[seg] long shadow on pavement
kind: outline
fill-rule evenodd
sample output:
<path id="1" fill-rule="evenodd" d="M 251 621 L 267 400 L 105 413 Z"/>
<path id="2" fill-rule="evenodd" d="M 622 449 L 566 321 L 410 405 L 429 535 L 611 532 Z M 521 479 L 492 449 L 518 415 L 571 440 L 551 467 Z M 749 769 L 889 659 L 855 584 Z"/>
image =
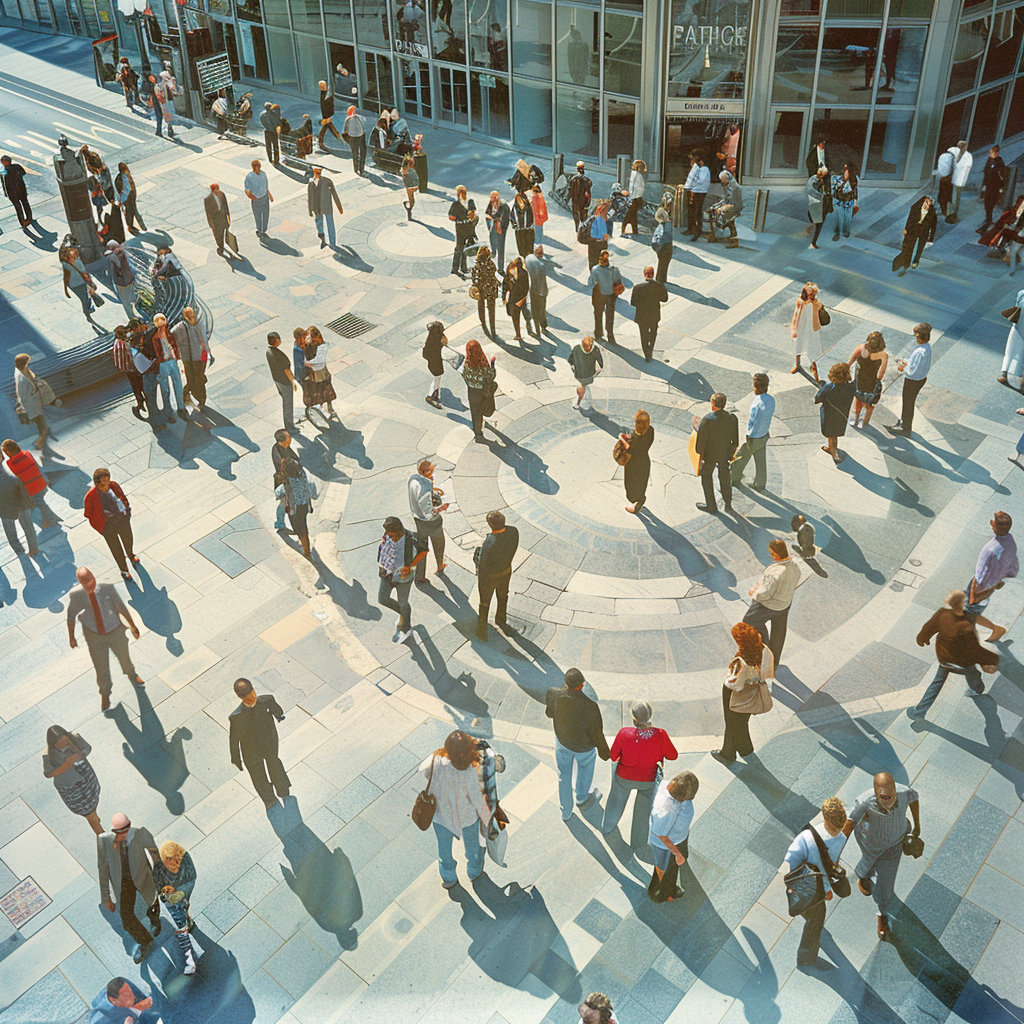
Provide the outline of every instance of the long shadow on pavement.
<path id="1" fill-rule="evenodd" d="M 556 494 L 560 485 L 547 474 L 548 466 L 540 456 L 526 448 L 517 444 L 495 427 L 489 424 L 489 428 L 502 442 L 500 446 L 491 445 L 491 450 L 500 460 L 513 469 L 519 479 L 536 491 L 543 494 Z"/>
<path id="2" fill-rule="evenodd" d="M 858 1024 L 905 1024 L 904 1019 L 890 1007 L 864 979 L 842 952 L 828 931 L 822 931 L 821 948 L 836 966 L 835 970 L 806 972 L 840 995 L 848 1006 Z"/>
<path id="3" fill-rule="evenodd" d="M 176 656 L 183 654 L 183 645 L 176 635 L 182 629 L 182 620 L 176 604 L 169 598 L 166 586 L 157 588 L 143 563 L 138 563 L 134 567 L 142 584 L 141 590 L 133 578 L 125 584 L 131 596 L 128 603 L 139 615 L 148 629 L 164 637 L 167 650 Z"/>
<path id="4" fill-rule="evenodd" d="M 357 579 L 348 584 L 329 569 L 318 553 L 313 550 L 312 561 L 319 571 L 318 589 L 327 589 L 334 603 L 344 610 L 349 617 L 375 621 L 383 617 L 380 608 L 370 605 L 365 588 Z M 293 543 L 285 537 L 285 542 L 294 547 Z"/>

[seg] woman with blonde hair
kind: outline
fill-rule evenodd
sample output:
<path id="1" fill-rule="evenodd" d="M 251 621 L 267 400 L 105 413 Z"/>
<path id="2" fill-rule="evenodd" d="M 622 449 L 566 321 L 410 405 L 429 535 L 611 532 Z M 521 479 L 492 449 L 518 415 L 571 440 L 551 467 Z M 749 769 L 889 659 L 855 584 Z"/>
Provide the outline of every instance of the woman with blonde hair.
<path id="1" fill-rule="evenodd" d="M 733 710 L 731 706 L 732 695 L 762 679 L 774 678 L 774 659 L 771 651 L 765 644 L 759 631 L 751 624 L 741 622 L 732 627 L 731 634 L 737 645 L 737 652 L 727 668 L 729 673 L 722 688 L 723 715 L 725 723 L 723 743 L 720 749 L 711 751 L 711 756 L 725 765 L 733 764 L 737 756 L 746 758 L 752 755 L 754 750 L 749 731 L 750 713 Z"/>
<path id="2" fill-rule="evenodd" d="M 633 504 L 625 506 L 625 511 L 638 515 L 646 502 L 646 491 L 650 476 L 651 464 L 649 452 L 654 440 L 654 432 L 648 412 L 641 409 L 635 415 L 634 429 L 629 434 L 623 433 L 619 436 L 630 456 L 624 467 L 624 483 L 627 500 Z"/>
<path id="3" fill-rule="evenodd" d="M 823 353 L 820 335 L 821 324 L 820 315 L 822 304 L 818 298 L 819 290 L 816 283 L 808 281 L 803 287 L 797 300 L 791 323 L 791 334 L 794 344 L 794 366 L 789 373 L 794 374 L 799 372 L 801 355 L 806 354 L 811 360 L 811 373 L 816 373 L 816 361 Z"/>
<path id="4" fill-rule="evenodd" d="M 153 876 L 159 891 L 159 898 L 166 907 L 174 923 L 179 944 L 185 964 L 183 973 L 187 975 L 195 974 L 196 968 L 195 957 L 189 934 L 194 924 L 189 914 L 189 902 L 197 877 L 191 857 L 181 845 L 172 841 L 166 841 L 159 847 L 159 857 L 153 865 Z"/>
<path id="5" fill-rule="evenodd" d="M 888 357 L 883 336 L 880 332 L 871 332 L 865 342 L 855 348 L 848 362 L 848 367 L 857 364 L 855 387 L 855 400 L 853 428 L 867 427 L 875 407 L 880 399 L 882 391 L 882 381 L 888 365 Z M 863 423 L 859 422 L 863 411 Z"/>
<path id="6" fill-rule="evenodd" d="M 625 237 L 627 226 L 632 225 L 632 235 L 638 234 L 638 213 L 643 204 L 643 199 L 646 186 L 647 167 L 643 160 L 638 159 L 633 161 L 628 187 L 627 197 L 629 204 L 622 223 L 621 235 Z"/>
<path id="7" fill-rule="evenodd" d="M 49 430 L 44 411 L 44 399 L 54 401 L 51 390 L 45 381 L 41 381 L 29 367 L 30 355 L 26 353 L 20 353 L 15 356 L 15 365 L 14 380 L 17 405 L 25 417 L 36 426 L 38 436 L 32 445 L 38 450 L 42 449 L 49 434 Z"/>
<path id="8" fill-rule="evenodd" d="M 317 326 L 309 326 L 305 348 L 305 365 L 307 373 L 302 382 L 307 419 L 312 406 L 326 405 L 328 418 L 337 418 L 332 403 L 337 396 L 333 386 L 330 372 L 327 367 L 328 346 Z"/>

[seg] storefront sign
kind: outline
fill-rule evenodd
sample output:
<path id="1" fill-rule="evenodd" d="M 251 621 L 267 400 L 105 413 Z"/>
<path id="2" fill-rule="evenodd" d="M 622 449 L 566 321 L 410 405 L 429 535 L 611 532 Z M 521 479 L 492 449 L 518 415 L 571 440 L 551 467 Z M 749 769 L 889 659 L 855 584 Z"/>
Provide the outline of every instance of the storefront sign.
<path id="1" fill-rule="evenodd" d="M 722 49 L 730 49 L 734 47 L 745 47 L 747 42 L 747 25 L 703 25 L 692 23 L 687 25 L 679 24 L 673 26 L 673 47 L 678 48 L 693 48 L 710 46 L 712 52 Z"/>
<path id="2" fill-rule="evenodd" d="M 420 58 L 428 58 L 430 55 L 428 47 L 422 44 L 400 40 L 395 40 L 393 44 L 394 52 Z"/>
<path id="3" fill-rule="evenodd" d="M 195 60 L 200 82 L 200 91 L 205 95 L 215 93 L 222 88 L 226 88 L 234 84 L 228 55 L 225 51 L 209 57 Z"/>
<path id="4" fill-rule="evenodd" d="M 703 117 L 707 116 L 742 117 L 744 110 L 744 103 L 743 99 L 687 98 L 677 98 L 666 99 L 666 114 L 671 115 L 679 115 L 685 117 Z"/>

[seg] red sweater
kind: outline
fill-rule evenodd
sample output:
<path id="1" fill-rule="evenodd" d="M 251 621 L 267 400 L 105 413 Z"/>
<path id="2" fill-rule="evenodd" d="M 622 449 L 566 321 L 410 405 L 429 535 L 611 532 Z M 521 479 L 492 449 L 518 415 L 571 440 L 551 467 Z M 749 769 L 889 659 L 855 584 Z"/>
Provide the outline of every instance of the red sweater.
<path id="1" fill-rule="evenodd" d="M 84 510 L 85 516 L 96 531 L 102 534 L 105 528 L 107 518 L 103 510 L 100 492 L 94 485 L 86 494 L 84 502 Z M 111 481 L 108 488 L 124 504 L 126 513 L 130 515 L 130 505 L 121 488 L 116 482 Z"/>
<path id="2" fill-rule="evenodd" d="M 5 460 L 12 473 L 20 479 L 26 488 L 30 496 L 34 497 L 46 489 L 46 481 L 37 462 L 29 452 L 23 450 Z"/>
<path id="3" fill-rule="evenodd" d="M 613 743 L 610 754 L 611 760 L 619 762 L 617 769 L 618 776 L 624 779 L 636 781 L 651 781 L 655 780 L 657 764 L 663 759 L 674 760 L 679 756 L 665 729 L 653 728 L 653 734 L 645 739 L 639 737 L 640 730 L 635 727 L 625 727 L 620 729 Z"/>

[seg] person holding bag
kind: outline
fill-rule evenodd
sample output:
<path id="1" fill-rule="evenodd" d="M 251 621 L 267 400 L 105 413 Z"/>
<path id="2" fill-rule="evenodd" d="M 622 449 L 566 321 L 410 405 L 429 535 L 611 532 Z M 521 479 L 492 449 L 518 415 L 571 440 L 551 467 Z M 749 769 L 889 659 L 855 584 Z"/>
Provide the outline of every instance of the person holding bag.
<path id="1" fill-rule="evenodd" d="M 754 750 L 749 731 L 749 719 L 752 714 L 765 713 L 771 709 L 772 703 L 765 678 L 774 678 L 774 657 L 758 630 L 748 622 L 739 622 L 732 628 L 731 633 L 737 644 L 737 652 L 729 667 L 729 674 L 723 685 L 722 694 L 725 729 L 722 749 L 711 751 L 711 756 L 725 765 L 731 765 L 738 755 L 744 758 L 750 757 Z"/>
<path id="2" fill-rule="evenodd" d="M 829 797 L 822 803 L 821 808 L 825 839 L 811 823 L 799 832 L 789 847 L 783 862 L 791 916 L 802 916 L 805 922 L 797 955 L 797 966 L 827 968 L 833 966 L 817 959 L 826 912 L 825 902 L 832 900 L 834 894 L 843 899 L 851 894 L 851 885 L 844 869 L 837 865 L 847 839 L 844 829 L 847 819 L 845 804 L 837 797 Z M 793 884 L 795 880 L 811 875 L 815 875 L 813 891 L 806 881 L 803 886 Z"/>
<path id="3" fill-rule="evenodd" d="M 25 423 L 34 423 L 39 434 L 33 444 L 38 451 L 43 448 L 50 433 L 44 411 L 44 406 L 57 401 L 52 390 L 46 381 L 37 377 L 33 371 L 29 369 L 30 355 L 26 353 L 19 353 L 15 358 L 15 369 L 14 378 L 16 397 L 16 410 L 19 414 L 19 421 L 23 418 Z"/>
<path id="4" fill-rule="evenodd" d="M 189 902 L 196 880 L 196 871 L 189 853 L 178 843 L 166 840 L 159 848 L 159 855 L 152 863 L 154 880 L 158 887 L 159 900 L 166 906 L 174 924 L 177 938 L 184 962 L 183 975 L 193 975 L 196 971 L 195 955 L 189 935 L 194 923 L 189 913 Z"/>
<path id="5" fill-rule="evenodd" d="M 1024 391 L 1024 334 L 1020 325 L 1021 311 L 1024 306 L 1024 289 L 1018 291 L 1014 305 L 1000 313 L 1009 323 L 1009 330 L 1000 371 L 997 377 L 998 384 L 1008 385 L 1008 375 L 1021 377 L 1020 387 Z"/>
<path id="6" fill-rule="evenodd" d="M 474 339 L 466 343 L 466 358 L 461 371 L 467 386 L 467 394 L 475 440 L 479 443 L 486 443 L 483 433 L 483 419 L 493 414 L 495 409 L 494 396 L 496 389 L 495 357 L 488 359 L 485 355 L 479 342 Z"/>
<path id="7" fill-rule="evenodd" d="M 479 320 L 484 331 L 492 339 L 496 338 L 495 318 L 495 308 L 498 291 L 497 280 L 497 269 L 487 245 L 481 245 L 477 251 L 476 260 L 472 269 L 472 284 L 470 290 L 470 298 L 474 298 L 473 289 L 477 300 Z M 489 331 L 485 313 L 489 313 Z"/>

